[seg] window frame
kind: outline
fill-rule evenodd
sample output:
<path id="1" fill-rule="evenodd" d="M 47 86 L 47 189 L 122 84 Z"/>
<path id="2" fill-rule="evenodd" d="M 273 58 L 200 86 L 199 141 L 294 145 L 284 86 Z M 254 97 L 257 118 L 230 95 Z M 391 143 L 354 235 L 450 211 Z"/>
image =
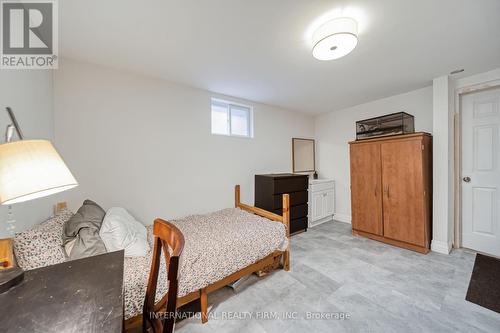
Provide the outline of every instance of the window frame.
<path id="1" fill-rule="evenodd" d="M 254 138 L 254 128 L 253 107 L 249 105 L 244 104 L 228 100 L 212 97 L 210 101 L 211 129 L 211 134 L 214 135 L 250 139 Z M 217 103 L 226 105 L 227 115 L 227 122 L 228 134 L 216 133 L 212 132 L 212 114 L 213 110 L 212 109 L 214 102 Z M 241 135 L 232 133 L 232 126 L 231 122 L 232 114 L 232 107 L 244 108 L 248 109 L 248 120 L 247 125 L 248 135 Z"/>

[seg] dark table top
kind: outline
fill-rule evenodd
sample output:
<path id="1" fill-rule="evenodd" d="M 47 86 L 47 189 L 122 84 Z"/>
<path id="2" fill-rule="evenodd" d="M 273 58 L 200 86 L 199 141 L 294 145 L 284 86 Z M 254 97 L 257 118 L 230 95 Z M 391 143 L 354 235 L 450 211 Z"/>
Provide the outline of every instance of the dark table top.
<path id="1" fill-rule="evenodd" d="M 0 295 L 0 332 L 12 332 L 122 332 L 123 318 L 123 274 L 124 254 L 123 250 L 96 256 L 62 263 L 25 272 L 24 282 Z"/>

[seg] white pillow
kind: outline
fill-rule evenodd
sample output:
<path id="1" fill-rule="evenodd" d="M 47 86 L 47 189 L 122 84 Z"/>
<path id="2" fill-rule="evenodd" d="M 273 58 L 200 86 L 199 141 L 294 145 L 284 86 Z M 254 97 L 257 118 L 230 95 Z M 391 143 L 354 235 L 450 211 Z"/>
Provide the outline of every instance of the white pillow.
<path id="1" fill-rule="evenodd" d="M 146 256 L 150 250 L 148 241 L 147 240 L 147 231 L 143 224 L 134 219 L 124 208 L 114 207 L 107 211 L 101 226 L 99 234 L 105 245 L 108 252 L 125 249 L 125 257 L 137 257 Z"/>

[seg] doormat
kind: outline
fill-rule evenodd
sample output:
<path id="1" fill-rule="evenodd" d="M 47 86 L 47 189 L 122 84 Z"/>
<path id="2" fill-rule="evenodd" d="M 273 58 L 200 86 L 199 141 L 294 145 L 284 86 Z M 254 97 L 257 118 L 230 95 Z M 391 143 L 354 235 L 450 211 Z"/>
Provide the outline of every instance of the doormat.
<path id="1" fill-rule="evenodd" d="M 477 253 L 475 260 L 474 266 L 469 285 L 466 297 L 466 300 L 496 312 L 500 314 L 500 259 L 495 258 Z"/>

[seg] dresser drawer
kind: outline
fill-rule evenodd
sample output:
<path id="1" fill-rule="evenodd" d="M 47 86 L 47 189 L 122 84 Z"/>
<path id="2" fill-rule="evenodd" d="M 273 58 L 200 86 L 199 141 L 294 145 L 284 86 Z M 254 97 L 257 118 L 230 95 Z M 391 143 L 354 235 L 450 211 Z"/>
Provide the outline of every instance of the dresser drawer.
<path id="1" fill-rule="evenodd" d="M 290 198 L 290 220 L 305 217 L 308 215 L 308 176 L 286 173 L 277 174 L 255 175 L 255 206 L 275 213 L 276 214 L 282 215 L 282 198 L 283 194 L 289 194 Z"/>
<path id="2" fill-rule="evenodd" d="M 301 204 L 303 205 L 294 206 L 290 207 L 290 219 L 294 219 L 303 217 L 307 217 L 308 211 L 308 205 L 306 204 Z M 282 209 L 275 209 L 277 210 L 273 210 L 273 212 L 279 215 L 282 215 Z"/>
<path id="3" fill-rule="evenodd" d="M 303 217 L 303 218 L 294 219 L 290 221 L 290 234 L 292 234 L 299 231 L 306 230 L 308 225 L 307 217 Z"/>
<path id="4" fill-rule="evenodd" d="M 306 191 L 302 191 L 300 192 L 295 192 L 289 193 L 290 201 L 290 206 L 295 206 L 303 204 L 306 204 L 308 201 L 308 192 Z M 273 205 L 272 209 L 281 209 L 282 207 L 283 194 L 278 194 L 273 196 Z"/>
<path id="5" fill-rule="evenodd" d="M 295 192 L 307 190 L 308 186 L 308 177 L 292 177 L 294 178 L 278 179 L 274 181 L 274 194 L 279 194 Z"/>

